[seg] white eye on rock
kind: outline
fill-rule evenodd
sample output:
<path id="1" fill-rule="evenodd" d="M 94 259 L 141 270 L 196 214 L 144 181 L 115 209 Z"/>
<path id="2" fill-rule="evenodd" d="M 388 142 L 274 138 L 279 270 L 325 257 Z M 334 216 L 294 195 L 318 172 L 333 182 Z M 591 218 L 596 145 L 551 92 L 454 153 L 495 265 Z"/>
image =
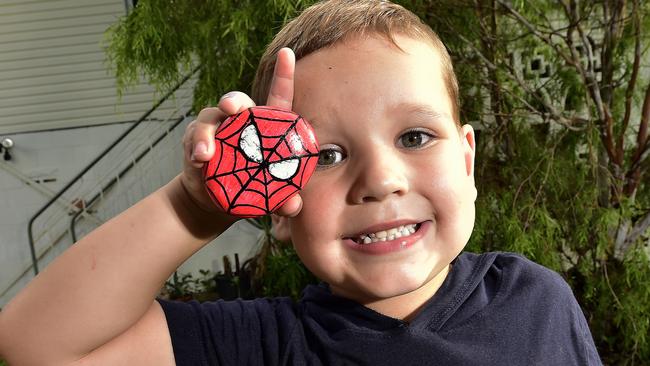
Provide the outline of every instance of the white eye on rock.
<path id="1" fill-rule="evenodd" d="M 243 152 L 246 157 L 251 160 L 258 163 L 262 163 L 263 159 L 263 155 L 261 149 L 261 140 L 255 126 L 251 124 L 242 131 L 241 136 L 239 141 L 239 145 Z"/>
<path id="2" fill-rule="evenodd" d="M 290 159 L 278 162 L 269 164 L 269 173 L 274 177 L 278 179 L 285 180 L 290 178 L 294 176 L 298 169 L 300 163 L 299 159 Z"/>

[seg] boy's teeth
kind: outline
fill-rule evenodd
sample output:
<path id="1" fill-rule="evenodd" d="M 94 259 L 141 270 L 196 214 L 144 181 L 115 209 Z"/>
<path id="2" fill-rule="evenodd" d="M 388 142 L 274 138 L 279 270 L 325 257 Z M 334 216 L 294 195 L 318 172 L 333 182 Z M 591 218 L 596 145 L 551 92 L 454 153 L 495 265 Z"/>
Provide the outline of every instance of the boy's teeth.
<path id="1" fill-rule="evenodd" d="M 415 233 L 418 224 L 412 224 L 410 225 L 400 226 L 396 228 L 392 228 L 388 230 L 373 233 L 365 234 L 361 235 L 356 241 L 361 244 L 368 244 L 381 241 L 388 241 L 407 236 Z"/>

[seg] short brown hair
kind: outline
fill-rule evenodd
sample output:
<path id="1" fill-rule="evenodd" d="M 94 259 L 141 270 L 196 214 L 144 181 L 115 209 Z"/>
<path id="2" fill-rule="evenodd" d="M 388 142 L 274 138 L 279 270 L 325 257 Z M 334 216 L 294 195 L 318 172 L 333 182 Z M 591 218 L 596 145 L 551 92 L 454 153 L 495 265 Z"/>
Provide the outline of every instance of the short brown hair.
<path id="1" fill-rule="evenodd" d="M 451 102 L 454 121 L 459 125 L 459 98 L 458 85 L 450 56 L 437 34 L 417 16 L 399 5 L 383 0 L 327 0 L 318 3 L 308 8 L 284 26 L 269 45 L 261 59 L 252 87 L 252 97 L 257 104 L 265 103 L 269 90 L 275 64 L 277 52 L 284 47 L 292 48 L 298 60 L 320 49 L 328 47 L 353 36 L 377 35 L 387 39 L 397 46 L 394 36 L 398 34 L 429 42 L 440 52 L 443 76 Z"/>

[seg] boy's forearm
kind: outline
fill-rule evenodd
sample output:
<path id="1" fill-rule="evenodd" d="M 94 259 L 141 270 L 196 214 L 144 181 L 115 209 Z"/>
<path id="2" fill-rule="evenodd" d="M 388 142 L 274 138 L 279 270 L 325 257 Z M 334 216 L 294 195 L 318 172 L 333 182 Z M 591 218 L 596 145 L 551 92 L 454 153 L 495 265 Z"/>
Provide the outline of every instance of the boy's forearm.
<path id="1" fill-rule="evenodd" d="M 50 362 L 57 360 L 64 362 L 81 356 L 102 345 L 132 326 L 146 311 L 162 285 L 178 266 L 211 239 L 225 230 L 235 220 L 222 214 L 208 214 L 197 208 L 184 190 L 178 177 L 165 186 L 79 241 L 52 263 L 3 309 L 0 315 L 0 352 L 9 355 L 16 352 L 31 354 L 34 361 L 44 356 Z"/>

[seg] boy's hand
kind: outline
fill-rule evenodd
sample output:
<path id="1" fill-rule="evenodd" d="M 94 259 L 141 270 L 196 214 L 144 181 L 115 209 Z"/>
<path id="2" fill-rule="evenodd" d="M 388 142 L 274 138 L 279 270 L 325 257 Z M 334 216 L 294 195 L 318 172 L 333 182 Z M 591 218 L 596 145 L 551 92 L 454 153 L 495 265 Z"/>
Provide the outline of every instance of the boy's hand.
<path id="1" fill-rule="evenodd" d="M 194 121 L 188 125 L 183 139 L 184 149 L 184 170 L 181 176 L 181 181 L 190 198 L 205 211 L 214 212 L 222 210 L 211 199 L 205 189 L 202 171 L 203 164 L 211 159 L 215 151 L 214 136 L 218 126 L 229 116 L 240 112 L 256 105 L 249 96 L 241 92 L 229 92 L 222 97 L 217 107 L 211 107 L 203 109 Z M 266 105 L 291 110 L 293 97 L 294 85 L 295 55 L 291 49 L 284 48 L 279 51 Z M 301 197 L 297 193 L 275 212 L 283 216 L 296 216 L 300 210 L 302 205 Z"/>

